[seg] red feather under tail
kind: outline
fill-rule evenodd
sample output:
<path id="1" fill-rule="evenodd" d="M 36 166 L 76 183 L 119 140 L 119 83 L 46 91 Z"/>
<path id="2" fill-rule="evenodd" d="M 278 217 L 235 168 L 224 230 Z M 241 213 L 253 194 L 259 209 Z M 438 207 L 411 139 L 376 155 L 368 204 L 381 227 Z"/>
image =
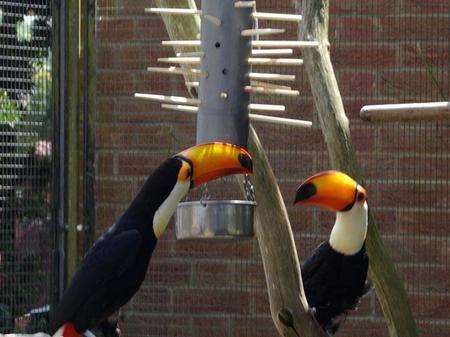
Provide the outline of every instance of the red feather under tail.
<path id="1" fill-rule="evenodd" d="M 69 323 L 65 323 L 55 334 L 54 337 L 80 337 L 83 335 L 82 334 L 78 332 L 75 328 L 73 324 Z"/>

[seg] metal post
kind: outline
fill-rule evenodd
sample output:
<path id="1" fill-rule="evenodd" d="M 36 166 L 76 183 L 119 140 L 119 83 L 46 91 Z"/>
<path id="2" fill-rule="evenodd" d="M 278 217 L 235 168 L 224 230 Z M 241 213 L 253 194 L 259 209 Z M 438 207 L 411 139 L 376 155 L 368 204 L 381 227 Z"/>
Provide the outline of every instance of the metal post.
<path id="1" fill-rule="evenodd" d="M 247 147 L 249 120 L 248 113 L 249 95 L 244 89 L 249 83 L 248 75 L 249 71 L 248 59 L 251 54 L 251 36 L 241 36 L 241 30 L 253 28 L 252 8 L 235 8 L 235 0 L 202 0 L 201 44 L 204 55 L 201 59 L 201 70 L 207 74 L 206 78 L 202 79 L 199 90 L 200 106 L 197 121 L 197 143 L 203 143 L 213 141 L 223 141 Z"/>

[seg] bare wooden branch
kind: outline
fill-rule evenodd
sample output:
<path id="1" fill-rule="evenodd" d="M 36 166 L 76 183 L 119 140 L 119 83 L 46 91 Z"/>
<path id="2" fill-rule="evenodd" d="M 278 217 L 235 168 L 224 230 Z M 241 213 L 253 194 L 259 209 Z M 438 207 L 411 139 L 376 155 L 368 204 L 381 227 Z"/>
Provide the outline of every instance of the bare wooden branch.
<path id="1" fill-rule="evenodd" d="M 360 112 L 361 119 L 371 122 L 404 122 L 450 120 L 450 102 L 430 102 L 428 103 L 416 103 L 396 104 L 368 105 L 363 107 Z"/>
<path id="2" fill-rule="evenodd" d="M 311 86 L 316 108 L 318 112 L 323 135 L 326 142 L 333 167 L 347 173 L 363 183 L 361 171 L 356 159 L 356 155 L 351 141 L 348 118 L 347 119 L 330 58 L 328 38 L 329 0 L 304 0 L 303 5 L 303 19 L 300 30 L 300 39 L 304 40 L 309 39 L 321 42 L 319 47 L 303 49 L 302 53 Z M 417 328 L 408 303 L 408 298 L 403 283 L 397 274 L 392 260 L 381 238 L 372 215 L 369 213 L 369 225 L 366 243 L 370 262 L 369 272 L 382 308 L 392 337 L 418 337 Z"/>

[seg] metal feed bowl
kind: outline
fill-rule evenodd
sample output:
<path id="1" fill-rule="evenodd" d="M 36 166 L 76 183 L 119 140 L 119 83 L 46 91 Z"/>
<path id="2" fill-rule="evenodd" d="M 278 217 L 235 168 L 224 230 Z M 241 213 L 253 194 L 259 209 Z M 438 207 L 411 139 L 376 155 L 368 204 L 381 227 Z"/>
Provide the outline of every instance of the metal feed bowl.
<path id="1" fill-rule="evenodd" d="M 209 200 L 205 201 L 197 201 L 180 203 L 176 210 L 175 223 L 176 239 L 182 239 L 223 238 L 248 237 L 253 237 L 254 210 L 256 206 L 256 202 L 241 200 Z"/>

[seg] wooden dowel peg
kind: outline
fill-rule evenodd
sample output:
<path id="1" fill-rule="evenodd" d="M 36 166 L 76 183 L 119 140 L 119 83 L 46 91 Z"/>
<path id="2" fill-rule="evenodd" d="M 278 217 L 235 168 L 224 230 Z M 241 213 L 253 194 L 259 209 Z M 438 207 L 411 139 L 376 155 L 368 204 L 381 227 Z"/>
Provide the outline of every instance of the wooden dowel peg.
<path id="1" fill-rule="evenodd" d="M 253 41 L 252 42 L 252 47 L 275 47 L 298 48 L 315 47 L 319 46 L 319 42 L 317 41 L 290 41 L 282 40 L 278 41 L 268 40 L 255 40 Z"/>
<path id="2" fill-rule="evenodd" d="M 295 90 L 279 89 L 268 88 L 259 86 L 246 86 L 244 90 L 248 93 L 255 94 L 263 94 L 274 95 L 293 96 L 299 96 L 299 91 Z"/>
<path id="3" fill-rule="evenodd" d="M 201 59 L 200 57 L 169 57 L 167 58 L 158 58 L 158 62 L 164 63 L 168 63 L 187 64 L 199 64 Z"/>
<path id="4" fill-rule="evenodd" d="M 257 79 L 279 81 L 295 81 L 295 75 L 290 75 L 271 73 L 255 73 L 253 72 L 248 75 L 250 79 Z"/>
<path id="5" fill-rule="evenodd" d="M 188 82 L 184 83 L 187 84 L 185 85 L 189 87 L 193 87 L 195 88 L 199 87 L 199 82 L 195 81 L 196 82 Z"/>
<path id="6" fill-rule="evenodd" d="M 263 122 L 282 125 L 295 127 L 302 128 L 311 128 L 312 122 L 308 121 L 291 119 L 263 115 L 253 114 L 249 114 L 250 121 L 255 122 Z M 162 104 L 161 107 L 165 109 L 193 114 L 198 114 L 198 107 L 192 106 L 182 105 Z"/>
<path id="7" fill-rule="evenodd" d="M 201 46 L 201 41 L 199 40 L 170 40 L 166 41 L 162 41 L 161 44 L 164 46 L 170 46 L 189 47 L 197 47 Z"/>
<path id="8" fill-rule="evenodd" d="M 254 12 L 252 17 L 256 19 L 267 20 L 281 21 L 288 22 L 299 22 L 302 20 L 302 16 L 300 15 L 289 14 L 271 13 L 258 12 Z"/>
<path id="9" fill-rule="evenodd" d="M 251 80 L 253 81 L 250 81 L 250 85 L 253 86 L 262 87 L 272 89 L 293 90 L 292 89 L 290 86 L 288 86 L 277 84 L 266 82 L 259 81 L 255 80 Z"/>
<path id="10" fill-rule="evenodd" d="M 184 97 L 176 96 L 169 96 L 154 94 L 150 94 L 136 93 L 135 92 L 134 97 L 154 101 L 162 102 L 175 103 L 179 103 L 189 105 L 199 105 L 200 101 L 197 99 L 188 98 Z"/>
<path id="11" fill-rule="evenodd" d="M 207 73 L 202 71 L 198 69 L 192 69 L 186 68 L 188 69 L 176 67 L 163 68 L 157 67 L 149 67 L 148 66 L 147 71 L 151 72 L 162 73 L 174 74 L 185 75 L 192 75 L 196 76 L 205 77 L 207 76 Z"/>
<path id="12" fill-rule="evenodd" d="M 270 111 L 283 112 L 285 111 L 285 107 L 284 105 L 280 105 L 262 104 L 253 104 L 253 103 L 248 105 L 248 109 L 250 110 L 259 111 Z"/>
<path id="13" fill-rule="evenodd" d="M 437 121 L 450 120 L 450 102 L 442 102 L 413 103 L 399 104 L 368 105 L 363 107 L 360 112 L 360 116 L 363 120 L 373 122 L 402 122 L 425 121 Z"/>
<path id="14" fill-rule="evenodd" d="M 249 114 L 249 119 L 253 122 L 263 122 L 282 125 L 287 126 L 289 126 L 301 128 L 311 128 L 312 126 L 312 122 L 308 121 L 292 119 L 263 115 L 255 114 Z"/>
<path id="15" fill-rule="evenodd" d="M 199 108 L 194 106 L 181 105 L 163 104 L 160 106 L 165 109 L 168 109 L 177 111 L 188 112 L 196 114 L 198 112 Z"/>
<path id="16" fill-rule="evenodd" d="M 202 52 L 179 52 L 175 54 L 177 55 L 175 56 L 180 57 L 203 57 L 204 55 L 204 53 Z"/>
<path id="17" fill-rule="evenodd" d="M 299 66 L 303 65 L 303 60 L 301 59 L 296 59 L 276 58 L 249 58 L 248 60 L 249 64 L 254 65 L 273 65 L 294 66 Z"/>
<path id="18" fill-rule="evenodd" d="M 274 56 L 279 55 L 277 56 L 288 55 L 292 55 L 293 53 L 293 49 L 252 49 L 251 54 L 252 52 L 252 56 Z"/>
<path id="19" fill-rule="evenodd" d="M 265 28 L 261 29 L 248 29 L 244 30 L 241 32 L 241 36 L 261 36 L 266 35 L 281 34 L 285 32 L 285 29 L 278 29 L 268 28 Z"/>

